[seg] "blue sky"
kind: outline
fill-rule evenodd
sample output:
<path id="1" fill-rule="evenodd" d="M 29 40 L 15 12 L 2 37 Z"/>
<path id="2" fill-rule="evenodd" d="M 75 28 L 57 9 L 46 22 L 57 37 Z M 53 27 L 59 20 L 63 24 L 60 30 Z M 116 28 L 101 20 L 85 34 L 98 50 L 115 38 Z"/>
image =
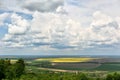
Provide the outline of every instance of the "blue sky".
<path id="1" fill-rule="evenodd" d="M 0 0 L 0 55 L 119 55 L 120 51 L 120 34 L 119 36 L 120 30 L 120 11 L 119 9 L 120 5 L 120 1 L 118 0 Z"/>

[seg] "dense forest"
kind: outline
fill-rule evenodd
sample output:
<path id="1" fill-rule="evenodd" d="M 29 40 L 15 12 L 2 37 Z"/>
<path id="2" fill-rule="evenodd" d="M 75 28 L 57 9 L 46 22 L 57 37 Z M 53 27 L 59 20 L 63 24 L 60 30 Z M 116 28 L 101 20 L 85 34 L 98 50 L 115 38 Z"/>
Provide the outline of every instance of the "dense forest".
<path id="1" fill-rule="evenodd" d="M 58 72 L 50 71 L 40 70 L 36 72 L 34 71 L 27 70 L 26 67 L 25 61 L 23 59 L 19 59 L 14 63 L 12 63 L 10 59 L 1 59 L 0 62 L 0 80 L 120 80 L 120 74 L 115 72 L 116 73 L 110 74 L 108 74 L 104 77 L 90 77 L 83 72 L 84 73 L 76 73 L 62 72 Z"/>

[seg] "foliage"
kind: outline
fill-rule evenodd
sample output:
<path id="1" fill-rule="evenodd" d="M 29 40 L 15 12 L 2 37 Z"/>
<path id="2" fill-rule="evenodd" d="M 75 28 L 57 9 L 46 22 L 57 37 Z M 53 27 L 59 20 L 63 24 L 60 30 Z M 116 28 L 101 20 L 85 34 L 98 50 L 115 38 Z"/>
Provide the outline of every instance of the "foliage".
<path id="1" fill-rule="evenodd" d="M 20 59 L 15 63 L 13 64 L 12 65 L 9 59 L 1 59 L 0 62 L 0 80 L 5 79 L 14 80 L 12 79 L 17 78 L 21 76 L 24 72 L 25 67 L 24 60 Z"/>
<path id="2" fill-rule="evenodd" d="M 120 80 L 120 74 L 118 73 L 109 74 L 105 77 L 106 76 L 102 77 L 104 76 L 98 77 L 95 76 L 97 75 L 93 75 L 91 78 L 87 73 L 76 72 L 78 73 L 67 72 L 63 72 L 51 71 L 41 70 L 35 69 L 38 71 L 32 70 L 25 70 L 25 63 L 23 59 L 21 59 L 17 60 L 14 64 L 10 62 L 12 61 L 8 59 L 4 59 L 6 60 L 0 60 L 0 80 Z M 47 62 L 42 62 L 41 65 L 50 64 Z M 36 68 L 32 68 L 30 69 L 34 69 Z"/>

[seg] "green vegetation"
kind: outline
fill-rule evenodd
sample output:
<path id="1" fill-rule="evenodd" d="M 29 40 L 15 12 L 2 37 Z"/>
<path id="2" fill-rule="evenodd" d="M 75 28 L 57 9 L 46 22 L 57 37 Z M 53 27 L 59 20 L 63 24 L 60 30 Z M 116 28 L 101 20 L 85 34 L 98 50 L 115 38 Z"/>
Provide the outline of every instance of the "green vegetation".
<path id="1" fill-rule="evenodd" d="M 108 74 L 106 78 L 106 80 L 120 80 L 120 74 L 116 73 L 112 74 Z"/>
<path id="2" fill-rule="evenodd" d="M 14 78 L 18 78 L 24 73 L 25 69 L 25 67 L 24 60 L 20 59 L 13 64 L 11 63 L 9 59 L 3 60 L 4 59 L 0 60 L 0 80 L 4 79 L 9 80 L 13 80 Z"/>
<path id="3" fill-rule="evenodd" d="M 22 60 L 24 59 L 19 59 L 15 61 L 13 62 L 15 63 L 11 62 L 14 60 L 7 59 L 1 59 L 0 62 L 0 80 L 120 80 L 120 73 L 116 72 L 112 72 L 96 71 L 82 71 L 84 70 L 79 71 L 65 70 L 53 69 L 51 66 L 51 62 L 47 61 L 31 61 L 30 63 L 30 60 L 26 61 Z M 119 63 L 115 64 L 111 63 L 103 63 L 103 64 L 96 68 L 97 69 L 103 68 L 101 69 L 105 70 L 105 68 L 109 68 L 110 69 L 111 67 L 118 66 L 119 68 Z M 73 66 L 73 63 L 69 63 L 72 64 Z M 62 63 L 60 64 L 59 62 L 60 66 Z M 66 64 L 68 65 L 67 62 Z"/>
<path id="4" fill-rule="evenodd" d="M 112 71 L 120 71 L 120 64 L 116 63 L 106 63 L 104 64 L 103 64 L 100 66 L 96 68 L 95 69 L 95 70 L 99 70 Z"/>
<path id="5" fill-rule="evenodd" d="M 83 58 L 79 57 L 81 58 L 77 57 L 78 58 L 71 57 L 73 58 L 41 58 L 30 60 L 28 61 L 27 66 L 33 66 L 39 68 L 51 68 L 56 69 L 71 70 L 76 70 L 80 71 L 82 70 L 97 71 L 95 70 L 100 71 L 120 71 L 120 59 L 118 59 L 114 61 L 114 59 L 110 58 L 106 59 L 102 58 Z M 115 62 L 110 62 L 113 61 Z"/>

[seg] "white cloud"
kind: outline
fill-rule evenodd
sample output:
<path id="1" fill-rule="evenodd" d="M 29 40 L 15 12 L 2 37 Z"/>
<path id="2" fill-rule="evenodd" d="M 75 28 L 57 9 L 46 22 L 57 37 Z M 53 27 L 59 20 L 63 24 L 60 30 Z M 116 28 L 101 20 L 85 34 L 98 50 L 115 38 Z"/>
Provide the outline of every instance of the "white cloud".
<path id="1" fill-rule="evenodd" d="M 115 19 L 119 26 L 120 29 L 120 17 L 116 17 L 116 19 Z"/>
<path id="2" fill-rule="evenodd" d="M 4 38 L 3 39 L 3 40 L 8 41 L 11 39 L 12 39 L 12 35 L 8 34 L 5 34 Z"/>
<path id="3" fill-rule="evenodd" d="M 35 31 L 38 35 L 38 33 L 42 35 L 41 36 L 48 39 L 48 42 L 46 42 L 50 44 L 50 46 L 54 46 L 54 45 L 58 47 L 58 48 L 61 47 L 62 43 L 64 47 L 65 45 L 66 47 L 66 48 L 70 46 L 74 46 L 72 43 L 71 39 L 70 41 L 70 37 L 74 36 L 72 37 L 76 36 L 79 30 L 80 24 L 79 22 L 73 20 L 66 15 L 57 14 L 53 13 L 46 13 L 42 14 L 44 13 L 35 12 L 35 15 L 34 13 L 32 23 L 31 27 L 32 26 L 30 30 L 31 31 L 35 33 Z M 71 42 L 71 45 L 70 44 Z"/>
<path id="4" fill-rule="evenodd" d="M 12 23 L 8 23 L 8 32 L 4 37 L 2 40 L 4 47 L 20 47 L 18 48 L 27 47 L 31 47 L 35 49 L 44 48 L 51 49 L 78 49 L 78 50 L 82 49 L 105 46 L 106 45 L 113 45 L 113 47 L 116 43 L 120 43 L 120 35 L 117 33 L 120 33 L 120 21 L 119 14 L 117 17 L 110 14 L 110 15 L 101 8 L 99 11 L 95 11 L 98 10 L 93 8 L 95 7 L 96 9 L 96 1 L 85 6 L 84 7 L 84 8 L 79 5 L 73 5 L 69 4 L 63 5 L 64 2 L 60 0 L 61 1 L 55 0 L 42 0 L 44 1 L 36 0 L 32 0 L 26 1 L 22 0 L 23 4 L 19 4 L 17 8 L 18 9 L 23 9 L 29 11 L 27 12 L 32 11 L 32 19 L 30 20 L 31 19 L 28 20 L 19 14 L 17 13 L 13 13 L 11 12 L 10 18 Z M 99 2 L 98 0 L 97 4 L 101 5 L 103 4 L 107 4 L 108 2 L 107 0 Z M 12 7 L 8 8 L 14 11 L 13 6 L 15 7 L 15 5 L 8 5 Z M 5 18 L 4 16 L 2 20 L 1 19 L 2 25 Z M 20 1 L 15 0 L 15 4 L 16 4 Z M 42 4 L 45 6 L 40 5 L 38 4 Z M 32 4 L 34 6 L 29 6 Z"/>
<path id="5" fill-rule="evenodd" d="M 59 13 L 63 14 L 67 14 L 67 13 L 63 6 L 58 6 L 60 7 L 56 8 L 56 12 Z"/>
<path id="6" fill-rule="evenodd" d="M 9 16 L 9 13 L 4 13 L 0 14 L 0 26 L 3 26 L 4 24 L 5 19 Z"/>
<path id="7" fill-rule="evenodd" d="M 35 11 L 46 12 L 55 11 L 57 7 L 58 7 L 64 4 L 64 0 L 45 0 L 39 1 L 41 0 L 36 0 L 32 1 L 34 0 L 28 0 L 30 1 L 25 1 L 24 5 L 23 3 L 23 8 L 25 8 L 31 11 Z M 31 5 L 32 5 L 32 6 L 31 7 Z"/>
<path id="8" fill-rule="evenodd" d="M 45 12 L 55 12 L 56 9 L 60 6 L 64 5 L 64 0 L 14 0 L 8 1 L 10 0 L 3 0 L 5 1 L 1 0 L 0 1 L 1 5 L 0 3 L 0 8 L 1 10 L 5 10 L 17 12 L 29 13 L 30 14 L 34 12 L 34 11 Z"/>
<path id="9" fill-rule="evenodd" d="M 33 14 L 33 18 L 28 24 L 28 21 L 24 19 L 20 16 L 15 13 L 14 12 L 11 16 L 11 21 L 12 21 L 8 26 L 8 34 L 6 34 L 3 40 L 7 42 L 7 41 L 10 42 L 9 45 L 10 46 L 16 47 L 21 45 L 16 45 L 17 43 L 23 45 L 25 44 L 27 46 L 38 46 L 38 47 L 42 45 L 49 46 L 51 47 L 55 45 L 59 48 L 62 47 L 61 45 L 63 44 L 63 47 L 66 46 L 66 48 L 70 46 L 74 46 L 73 42 L 72 44 L 72 39 L 74 39 L 76 35 L 77 37 L 78 35 L 80 24 L 78 21 L 75 21 L 70 18 L 66 15 L 59 14 L 55 13 L 44 13 L 36 12 Z M 29 43 L 27 45 L 27 43 L 29 39 Z M 30 27 L 29 25 L 30 23 Z"/>
<path id="10" fill-rule="evenodd" d="M 8 25 L 8 33 L 13 34 L 24 34 L 27 30 L 29 26 L 29 22 L 28 21 L 24 19 L 20 16 L 14 13 L 11 15 L 11 24 Z"/>
<path id="11" fill-rule="evenodd" d="M 95 12 L 93 15 L 93 19 L 94 17 L 92 24 L 90 25 L 95 26 L 93 25 L 98 26 L 105 25 L 111 22 L 112 22 L 112 18 L 111 17 L 104 14 L 99 11 Z"/>
<path id="12" fill-rule="evenodd" d="M 118 0 L 98 0 L 92 1 L 94 0 L 90 1 L 92 0 L 66 0 L 72 5 L 77 6 L 81 8 L 81 7 L 84 9 L 81 9 L 85 11 L 89 13 L 88 14 L 92 12 L 96 12 L 94 11 L 99 10 L 107 14 L 108 15 L 112 16 L 110 17 L 115 17 L 119 15 L 120 17 L 120 13 L 119 9 L 120 5 L 120 1 Z"/>
<path id="13" fill-rule="evenodd" d="M 117 34 L 120 32 L 120 28 L 118 24 L 119 24 L 115 19 L 100 12 L 95 12 L 93 15 L 94 18 L 92 24 L 91 22 L 91 27 L 94 33 L 95 34 L 97 35 L 95 36 L 97 40 L 98 39 L 97 41 L 99 41 L 98 45 L 99 44 L 113 44 L 114 46 L 115 43 L 119 43 L 120 39 L 120 36 Z"/>

